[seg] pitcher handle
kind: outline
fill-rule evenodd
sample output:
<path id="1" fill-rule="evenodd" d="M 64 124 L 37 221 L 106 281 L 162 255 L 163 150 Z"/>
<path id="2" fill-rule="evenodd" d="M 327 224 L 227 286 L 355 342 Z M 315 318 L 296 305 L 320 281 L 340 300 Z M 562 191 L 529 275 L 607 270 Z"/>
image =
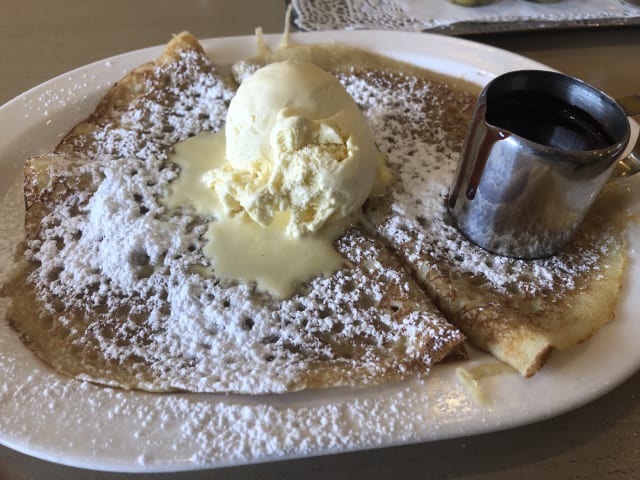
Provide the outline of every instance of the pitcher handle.
<path id="1" fill-rule="evenodd" d="M 611 182 L 627 178 L 639 172 L 640 172 L 640 140 L 638 133 L 640 126 L 633 119 L 629 118 L 631 134 L 629 144 L 626 151 L 616 165 L 608 181 Z M 615 100 L 628 117 L 632 117 L 640 114 L 640 95 L 632 95 Z"/>

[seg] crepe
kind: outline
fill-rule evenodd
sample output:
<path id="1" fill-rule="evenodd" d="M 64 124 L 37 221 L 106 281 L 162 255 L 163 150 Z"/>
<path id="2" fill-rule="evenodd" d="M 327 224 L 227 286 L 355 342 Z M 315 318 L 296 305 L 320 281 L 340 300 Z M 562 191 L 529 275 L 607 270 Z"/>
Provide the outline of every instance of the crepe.
<path id="1" fill-rule="evenodd" d="M 168 159 L 173 145 L 202 131 L 215 131 L 221 128 L 234 86 L 215 69 L 196 40 L 186 32 L 173 38 L 160 58 L 129 73 L 106 94 L 92 115 L 68 133 L 52 154 L 30 159 L 25 163 L 26 239 L 16 273 L 4 293 L 13 296 L 8 318 L 36 354 L 60 373 L 93 382 L 130 389 L 260 394 L 340 386 L 362 387 L 427 374 L 432 365 L 459 351 L 464 335 L 447 321 L 404 269 L 375 236 L 357 224 L 338 239 L 334 245 L 346 262 L 330 277 L 319 276 L 298 287 L 292 298 L 279 299 L 256 289 L 256 285 L 225 281 L 208 272 L 209 262 L 202 252 L 207 221 L 188 208 L 171 211 L 162 203 L 169 184 L 179 176 L 179 167 Z"/>
<path id="2" fill-rule="evenodd" d="M 360 78 L 344 75 L 343 80 L 367 116 L 388 156 L 395 180 L 388 196 L 371 199 L 365 206 L 365 212 L 373 230 L 412 273 L 415 278 L 452 324 L 461 329 L 473 344 L 512 366 L 526 377 L 532 376 L 544 365 L 554 349 L 566 349 L 587 339 L 613 317 L 617 298 L 622 285 L 627 261 L 625 226 L 628 219 L 623 192 L 614 186 L 605 191 L 589 214 L 580 231 L 559 254 L 549 258 L 529 261 L 497 256 L 471 243 L 456 227 L 446 207 L 446 203 L 475 99 L 464 86 L 456 87 L 427 75 L 408 76 L 390 73 L 372 81 L 366 96 L 361 93 Z M 380 107 L 380 98 L 397 104 L 390 109 Z"/>
<path id="3" fill-rule="evenodd" d="M 448 78 L 347 47 L 314 45 L 284 48 L 238 63 L 234 68 L 235 77 L 240 81 L 261 65 L 286 59 L 312 61 L 337 75 L 364 112 L 383 152 L 387 154 L 394 181 L 387 196 L 372 198 L 364 208 L 371 229 L 402 262 L 451 323 L 461 329 L 472 343 L 512 366 L 527 378 L 540 369 L 555 349 L 565 349 L 584 341 L 613 318 L 617 298 L 622 285 L 627 261 L 625 226 L 627 220 L 624 193 L 613 185 L 607 189 L 590 212 L 580 231 L 561 253 L 547 259 L 528 261 L 496 256 L 471 243 L 457 229 L 446 207 L 446 201 L 479 88 L 458 79 Z"/>

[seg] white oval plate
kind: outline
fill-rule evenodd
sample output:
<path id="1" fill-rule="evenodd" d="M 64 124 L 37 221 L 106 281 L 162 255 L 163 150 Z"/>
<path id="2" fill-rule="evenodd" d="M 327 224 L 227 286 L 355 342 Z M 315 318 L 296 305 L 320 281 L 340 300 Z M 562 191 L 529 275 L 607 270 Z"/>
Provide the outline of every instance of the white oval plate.
<path id="1" fill-rule="evenodd" d="M 555 352 L 545 369 L 527 381 L 514 372 L 499 375 L 480 381 L 488 396 L 487 405 L 477 405 L 455 376 L 455 364 L 435 367 L 428 378 L 361 390 L 337 389 L 265 396 L 170 394 L 150 394 L 99 387 L 56 375 L 26 350 L 5 320 L 6 301 L 0 305 L 0 443 L 39 458 L 84 468 L 135 472 L 170 471 L 217 467 L 459 437 L 531 423 L 573 409 L 601 396 L 631 376 L 640 366 L 640 323 L 633 319 L 640 306 L 630 289 L 640 281 L 640 267 L 634 258 L 618 305 L 617 318 L 589 341 L 565 352 Z M 162 46 L 121 55 L 91 64 L 49 81 L 25 93 L 0 108 L 0 191 L 2 220 L 0 235 L 0 277 L 5 276 L 11 262 L 8 253 L 22 222 L 21 195 L 18 181 L 25 157 L 51 150 L 67 130 L 90 113 L 107 88 L 132 68 L 161 54 Z M 511 53 L 456 38 L 416 33 L 354 31 L 294 34 L 293 42 L 304 43 L 339 41 L 482 84 L 497 74 L 514 69 L 547 67 Z M 254 54 L 254 37 L 208 39 L 202 42 L 213 61 L 222 66 Z M 640 242 L 638 225 L 632 225 L 631 249 L 634 254 Z M 487 355 L 473 351 L 473 361 L 492 361 Z M 280 37 L 267 35 L 267 42 L 275 47 Z M 634 198 L 634 209 L 639 210 L 640 199 Z"/>

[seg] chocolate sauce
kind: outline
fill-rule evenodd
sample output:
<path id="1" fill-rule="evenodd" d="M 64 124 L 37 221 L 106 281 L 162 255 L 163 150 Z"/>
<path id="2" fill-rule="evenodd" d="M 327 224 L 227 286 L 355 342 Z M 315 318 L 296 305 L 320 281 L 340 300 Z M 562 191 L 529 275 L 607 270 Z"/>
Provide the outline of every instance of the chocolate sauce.
<path id="1" fill-rule="evenodd" d="M 475 113 L 469 131 L 462 154 L 462 164 L 454 187 L 450 192 L 448 202 L 449 208 L 454 208 L 460 191 L 467 175 L 466 172 L 471 166 L 471 172 L 467 184 L 465 194 L 470 200 L 474 198 L 484 170 L 489 155 L 492 147 L 496 142 L 507 137 L 507 134 L 497 129 L 491 127 L 487 127 L 484 122 L 485 110 L 485 106 L 481 105 Z M 480 137 L 480 144 L 476 147 L 475 143 L 479 140 Z M 474 165 L 468 165 L 471 161 Z"/>
<path id="2" fill-rule="evenodd" d="M 507 137 L 507 134 L 494 128 L 488 128 L 486 133 L 476 152 L 476 160 L 467 185 L 466 195 L 469 200 L 473 200 L 482 177 L 489 156 L 492 148 L 495 143 Z"/>
<path id="3" fill-rule="evenodd" d="M 456 176 L 456 183 L 449 193 L 448 204 L 450 210 L 454 208 L 461 188 L 465 180 L 466 172 L 470 166 L 469 163 L 476 161 L 472 156 L 474 142 L 481 130 L 483 135 L 486 128 L 484 124 L 485 105 L 480 104 L 472 117 L 472 122 L 469 128 L 461 156 L 462 163 L 458 166 L 459 170 Z"/>
<path id="4" fill-rule="evenodd" d="M 502 129 L 508 130 L 526 139 L 546 146 L 565 150 L 584 151 L 600 149 L 614 144 L 613 140 L 600 124 L 587 112 L 565 101 L 547 93 L 526 90 L 528 91 L 512 91 L 501 94 L 487 100 L 488 106 L 486 114 L 486 119 L 488 123 Z"/>

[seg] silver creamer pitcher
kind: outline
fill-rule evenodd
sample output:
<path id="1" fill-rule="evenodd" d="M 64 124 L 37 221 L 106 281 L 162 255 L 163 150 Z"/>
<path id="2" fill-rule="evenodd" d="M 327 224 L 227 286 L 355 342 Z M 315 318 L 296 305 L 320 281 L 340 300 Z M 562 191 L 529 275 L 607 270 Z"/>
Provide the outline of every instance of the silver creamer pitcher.
<path id="1" fill-rule="evenodd" d="M 496 254 L 528 259 L 545 257 L 557 253 L 576 231 L 599 192 L 611 176 L 619 160 L 631 154 L 638 135 L 638 125 L 626 116 L 640 113 L 640 96 L 626 98 L 627 111 L 599 90 L 577 79 L 553 71 L 521 70 L 495 77 L 480 93 L 459 162 L 457 173 L 449 190 L 448 207 L 459 229 L 474 243 Z"/>

